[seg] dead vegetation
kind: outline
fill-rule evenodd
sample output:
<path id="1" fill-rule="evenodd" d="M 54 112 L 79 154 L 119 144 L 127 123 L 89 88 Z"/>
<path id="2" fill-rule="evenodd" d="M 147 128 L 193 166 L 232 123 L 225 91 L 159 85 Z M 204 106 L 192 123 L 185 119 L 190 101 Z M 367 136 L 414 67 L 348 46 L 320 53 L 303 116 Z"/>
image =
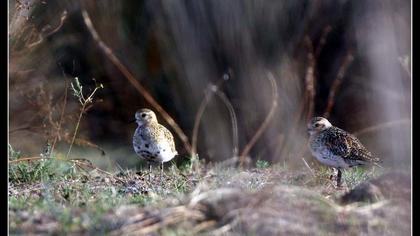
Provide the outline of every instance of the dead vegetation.
<path id="1" fill-rule="evenodd" d="M 410 231 L 410 220 L 411 192 L 409 176 L 400 172 L 386 172 L 367 182 L 360 179 L 359 185 L 352 189 L 336 189 L 332 187 L 327 173 L 314 176 L 306 170 L 291 171 L 286 167 L 277 165 L 243 171 L 231 167 L 221 166 L 200 165 L 201 174 L 194 173 L 172 166 L 165 172 L 164 183 L 160 182 L 158 171 L 152 172 L 152 181 L 148 182 L 147 172 L 127 170 L 117 172 L 110 176 L 97 171 L 76 171 L 46 180 L 29 183 L 10 181 L 9 190 L 11 225 L 11 233 L 51 233 L 88 234 L 105 233 L 111 235 L 252 235 L 256 234 L 273 235 L 286 234 L 301 235 L 358 234 L 381 235 L 408 235 Z M 372 193 L 375 197 L 365 197 Z M 369 188 L 363 187 L 367 185 L 375 186 Z M 324 170 L 317 170 L 318 174 Z"/>

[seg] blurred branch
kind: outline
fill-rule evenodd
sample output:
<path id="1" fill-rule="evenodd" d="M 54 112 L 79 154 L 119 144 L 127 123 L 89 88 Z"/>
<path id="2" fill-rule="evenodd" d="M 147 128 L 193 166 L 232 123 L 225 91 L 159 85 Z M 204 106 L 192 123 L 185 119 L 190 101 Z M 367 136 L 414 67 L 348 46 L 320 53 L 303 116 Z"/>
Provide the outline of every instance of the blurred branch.
<path id="1" fill-rule="evenodd" d="M 401 66 L 404 70 L 406 73 L 408 77 L 409 78 L 411 79 L 412 78 L 410 68 L 409 58 L 406 54 L 405 56 L 398 57 L 398 60 Z"/>
<path id="2" fill-rule="evenodd" d="M 383 123 L 373 126 L 368 127 L 357 131 L 352 133 L 353 135 L 357 136 L 382 129 L 391 127 L 396 125 L 407 124 L 411 124 L 411 120 L 409 119 L 400 119 L 402 120 L 397 120 Z"/>
<path id="3" fill-rule="evenodd" d="M 45 38 L 55 33 L 62 27 L 64 22 L 67 18 L 67 11 L 63 11 L 62 15 L 61 16 L 59 25 L 55 28 L 47 33 L 44 33 L 44 32 L 51 27 L 49 25 L 43 28 L 38 36 L 38 40 L 34 42 L 27 45 L 28 48 L 31 48 L 38 45 L 43 42 L 44 38 Z"/>
<path id="4" fill-rule="evenodd" d="M 239 147 L 238 140 L 238 134 L 237 119 L 236 114 L 234 110 L 232 105 L 229 100 L 224 93 L 217 89 L 217 87 L 212 87 L 217 96 L 221 99 L 226 106 L 228 108 L 231 120 L 232 132 L 233 155 L 233 156 L 237 156 L 238 152 L 238 145 Z"/>
<path id="5" fill-rule="evenodd" d="M 229 75 L 225 74 L 222 78 L 216 85 L 212 84 L 209 84 L 206 89 L 205 94 L 205 95 L 199 106 L 199 108 L 197 112 L 195 117 L 191 141 L 192 139 L 192 148 L 190 154 L 192 156 L 196 155 L 197 149 L 197 142 L 198 132 L 199 126 L 201 122 L 201 119 L 207 106 L 211 99 L 215 91 L 218 91 L 218 89 L 224 81 L 229 79 Z"/>
<path id="6" fill-rule="evenodd" d="M 111 49 L 102 41 L 93 25 L 91 20 L 86 10 L 84 8 L 82 11 L 84 22 L 87 27 L 89 32 L 100 48 L 106 55 L 111 61 L 120 71 L 124 76 L 135 88 L 154 108 L 165 120 L 173 129 L 183 143 L 185 149 L 191 154 L 191 146 L 186 135 L 185 134 L 175 121 L 159 104 L 145 88 L 137 81 L 133 75 L 121 62 L 115 55 Z"/>
<path id="7" fill-rule="evenodd" d="M 272 90 L 272 105 L 270 110 L 264 121 L 258 129 L 257 131 L 245 147 L 240 155 L 240 166 L 243 166 L 246 157 L 249 153 L 251 149 L 255 144 L 262 134 L 267 128 L 273 116 L 278 105 L 278 94 L 277 85 L 273 75 L 269 72 L 268 77 L 268 78 L 271 84 Z"/>
<path id="8" fill-rule="evenodd" d="M 298 110 L 294 116 L 295 118 L 293 123 L 288 130 L 290 130 L 290 131 L 287 136 L 287 138 L 283 138 L 279 141 L 275 151 L 274 154 L 275 157 L 279 156 L 282 157 L 284 152 L 286 151 L 286 148 L 289 140 L 295 140 L 294 136 L 296 132 L 299 128 L 300 122 L 305 112 L 305 101 L 304 99 L 300 101 L 299 109 Z M 307 150 L 304 148 L 300 150 Z M 303 155 L 299 155 L 297 156 L 301 156 Z"/>
<path id="9" fill-rule="evenodd" d="M 63 138 L 67 143 L 71 144 L 72 140 L 73 142 L 73 143 L 79 146 L 84 147 L 88 147 L 96 149 L 100 151 L 102 156 L 106 154 L 104 150 L 102 148 L 95 144 L 87 140 L 78 138 L 75 138 L 74 141 L 71 139 L 68 133 L 66 133 Z"/>
<path id="10" fill-rule="evenodd" d="M 322 34 L 318 45 L 315 51 L 315 57 L 318 58 L 323 48 L 326 43 L 326 40 L 329 34 L 332 30 L 332 27 L 329 25 L 327 25 L 324 29 Z"/>
<path id="11" fill-rule="evenodd" d="M 192 134 L 192 146 L 191 151 L 190 153 L 191 157 L 195 156 L 197 151 L 197 142 L 198 130 L 202 116 L 213 94 L 211 91 L 211 86 L 215 86 L 217 87 L 219 85 L 209 85 L 207 89 L 206 90 L 204 98 L 201 102 L 198 110 L 195 117 L 193 129 Z"/>
<path id="12" fill-rule="evenodd" d="M 32 131 L 31 126 L 26 126 L 18 128 L 17 128 L 9 131 L 9 134 L 13 134 L 13 133 L 26 130 L 31 131 Z"/>
<path id="13" fill-rule="evenodd" d="M 307 114 L 306 121 L 308 121 L 313 115 L 314 111 L 315 95 L 316 95 L 315 88 L 315 70 L 316 62 L 314 54 L 314 50 L 312 42 L 308 35 L 305 38 L 305 42 L 308 48 L 308 52 L 307 56 L 308 62 L 308 66 L 306 72 L 305 78 L 306 98 L 309 102 L 308 112 Z"/>
<path id="14" fill-rule="evenodd" d="M 335 100 L 335 96 L 342 82 L 346 72 L 349 66 L 354 59 L 352 52 L 348 52 L 342 64 L 339 69 L 336 77 L 331 87 L 328 98 L 327 106 L 324 112 L 323 117 L 328 118 L 333 107 Z"/>

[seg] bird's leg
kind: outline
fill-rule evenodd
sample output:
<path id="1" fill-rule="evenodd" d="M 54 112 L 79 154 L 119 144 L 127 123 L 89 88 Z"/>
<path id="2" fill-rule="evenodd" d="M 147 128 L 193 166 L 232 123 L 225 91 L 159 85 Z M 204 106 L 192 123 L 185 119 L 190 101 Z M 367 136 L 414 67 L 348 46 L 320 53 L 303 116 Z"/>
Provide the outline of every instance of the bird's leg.
<path id="1" fill-rule="evenodd" d="M 149 175 L 148 173 L 149 177 L 148 176 L 149 179 L 149 183 L 151 181 L 151 177 L 152 167 L 151 163 L 149 163 Z"/>
<path id="2" fill-rule="evenodd" d="M 338 170 L 339 169 L 333 168 L 332 167 L 333 172 L 330 176 L 329 179 L 332 180 L 333 180 L 336 175 L 335 173 L 337 169 Z"/>
<path id="3" fill-rule="evenodd" d="M 337 173 L 337 187 L 341 187 L 341 180 L 342 174 L 341 169 L 337 168 L 338 172 Z"/>
<path id="4" fill-rule="evenodd" d="M 164 165 L 163 167 L 163 161 L 161 164 L 161 170 L 160 181 L 162 182 L 163 169 Z"/>

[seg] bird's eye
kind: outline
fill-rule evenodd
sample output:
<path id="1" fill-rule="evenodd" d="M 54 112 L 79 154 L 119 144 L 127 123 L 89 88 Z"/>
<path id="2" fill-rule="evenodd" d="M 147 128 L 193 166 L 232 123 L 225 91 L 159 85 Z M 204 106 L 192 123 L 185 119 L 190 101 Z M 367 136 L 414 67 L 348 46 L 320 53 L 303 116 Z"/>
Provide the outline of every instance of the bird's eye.
<path id="1" fill-rule="evenodd" d="M 145 116 L 146 118 L 146 114 L 144 113 L 140 116 L 144 118 Z"/>
<path id="2" fill-rule="evenodd" d="M 318 123 L 317 124 L 316 122 L 315 127 L 320 127 L 322 125 Z"/>

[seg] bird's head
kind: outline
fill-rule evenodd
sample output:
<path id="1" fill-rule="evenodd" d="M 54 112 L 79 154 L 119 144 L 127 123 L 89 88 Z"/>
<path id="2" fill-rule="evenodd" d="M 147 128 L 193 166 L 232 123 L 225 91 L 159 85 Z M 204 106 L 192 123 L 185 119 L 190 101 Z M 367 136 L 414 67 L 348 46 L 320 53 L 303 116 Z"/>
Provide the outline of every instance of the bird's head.
<path id="1" fill-rule="evenodd" d="M 157 118 L 155 113 L 152 110 L 144 108 L 143 109 L 137 110 L 135 114 L 135 120 L 138 125 L 151 124 L 149 123 L 157 122 Z"/>
<path id="2" fill-rule="evenodd" d="M 325 118 L 321 117 L 315 117 L 311 119 L 307 126 L 307 129 L 310 135 L 317 133 L 326 129 L 332 126 L 330 122 Z"/>

